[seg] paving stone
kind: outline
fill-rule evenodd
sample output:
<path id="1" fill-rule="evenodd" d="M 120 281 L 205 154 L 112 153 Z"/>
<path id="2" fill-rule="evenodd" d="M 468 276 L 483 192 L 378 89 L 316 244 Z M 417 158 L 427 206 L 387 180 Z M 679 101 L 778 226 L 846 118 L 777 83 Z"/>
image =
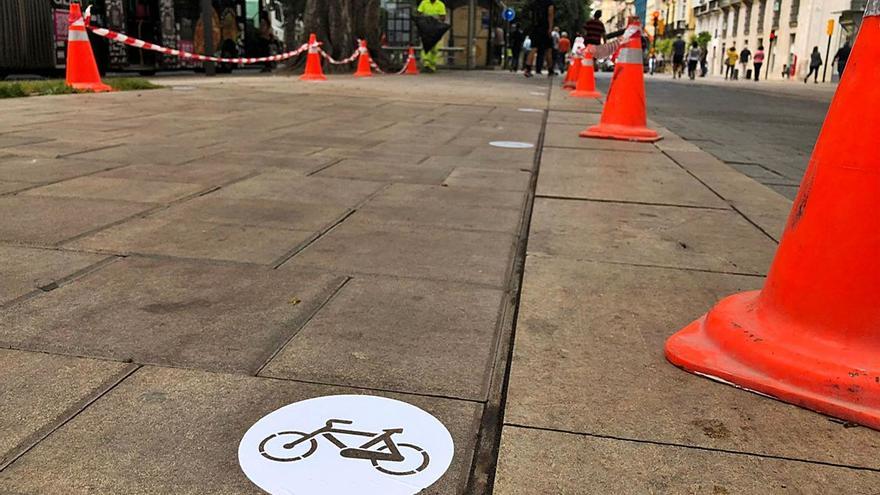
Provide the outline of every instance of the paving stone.
<path id="1" fill-rule="evenodd" d="M 400 276 L 477 283 L 500 287 L 506 284 L 514 246 L 514 237 L 504 233 L 422 229 L 412 230 L 385 224 L 376 224 L 354 218 L 350 218 L 310 245 L 284 266 L 315 266 L 338 272 Z"/>
<path id="2" fill-rule="evenodd" d="M 13 192 L 22 190 L 32 186 L 33 185 L 28 183 L 22 182 L 16 182 L 0 181 L 0 195 Z"/>
<path id="3" fill-rule="evenodd" d="M 241 178 L 253 173 L 254 169 L 248 166 L 211 162 L 194 162 L 179 166 L 144 164 L 132 165 L 97 174 L 96 177 L 104 177 L 145 181 L 200 184 L 204 186 L 212 186 L 221 184 Z"/>
<path id="4" fill-rule="evenodd" d="M 0 158 L 0 178 L 10 181 L 32 183 L 41 183 L 52 182 L 92 173 L 112 167 L 114 165 L 100 162 L 72 159 L 60 159 L 35 156 L 8 155 Z"/>
<path id="5" fill-rule="evenodd" d="M 185 166 L 198 166 L 224 164 L 253 169 L 262 169 L 275 168 L 298 171 L 305 174 L 314 172 L 335 161 L 333 157 L 299 154 L 307 152 L 314 152 L 323 148 L 316 147 L 300 150 L 275 151 L 262 149 L 247 152 L 232 151 L 218 154 L 186 163 Z"/>
<path id="6" fill-rule="evenodd" d="M 545 133 L 545 147 L 556 147 L 614 151 L 643 151 L 654 152 L 658 149 L 651 143 L 642 143 L 605 139 L 601 139 L 583 138 L 579 136 L 580 132 L 586 129 L 590 125 L 548 124 Z"/>
<path id="7" fill-rule="evenodd" d="M 106 256 L 73 252 L 0 245 L 0 278 L 3 282 L 0 286 L 0 305 L 40 288 L 48 288 L 59 281 L 106 258 Z"/>
<path id="8" fill-rule="evenodd" d="M 0 197 L 0 209 L 3 213 L 0 217 L 0 240 L 47 245 L 52 245 L 70 238 L 121 220 L 151 208 L 147 204 L 113 201 L 103 201 L 74 198 L 32 197 L 19 195 Z"/>
<path id="9" fill-rule="evenodd" d="M 874 494 L 880 479 L 880 473 L 841 467 L 720 452 L 713 452 L 666 445 L 657 445 L 506 426 L 503 431 L 499 462 L 493 494 L 500 495 L 607 493 L 634 495 L 661 493 L 692 494 L 777 493 L 820 494 L 829 493 Z"/>
<path id="10" fill-rule="evenodd" d="M 238 495 L 263 493 L 245 477 L 238 464 L 237 453 L 240 440 L 249 427 L 263 416 L 287 404 L 325 395 L 361 394 L 365 391 L 267 379 L 184 370 L 147 367 L 138 371 L 0 474 L 0 491 L 23 495 L 117 493 L 143 495 L 160 493 Z M 420 493 L 428 495 L 464 494 L 482 408 L 478 403 L 380 392 L 370 392 L 410 403 L 427 411 L 444 423 L 454 439 L 455 453 L 450 469 L 436 484 Z M 330 443 L 321 443 L 322 448 L 334 448 Z"/>
<path id="11" fill-rule="evenodd" d="M 456 186 L 515 191 L 524 191 L 528 190 L 531 180 L 531 174 L 527 172 L 518 171 L 508 171 L 463 167 L 458 167 L 453 170 L 444 182 L 444 185 L 456 187 Z"/>
<path id="12" fill-rule="evenodd" d="M 527 261 L 505 417 L 508 423 L 624 438 L 868 467 L 880 469 L 880 433 L 863 428 L 846 428 L 825 416 L 686 373 L 668 363 L 663 356 L 664 341 L 729 294 L 762 287 L 762 278 L 669 269 L 627 266 L 530 256 Z"/>
<path id="13" fill-rule="evenodd" d="M 735 273 L 764 274 L 772 261 L 776 244 L 734 211 L 584 201 L 556 200 L 536 198 L 530 232 L 529 251 L 538 254 L 643 265 L 651 265 Z"/>
<path id="14" fill-rule="evenodd" d="M 118 254 L 136 253 L 141 254 L 234 261 L 264 264 L 271 264 L 291 250 L 308 240 L 315 232 L 223 224 L 186 219 L 148 217 L 135 219 L 73 241 L 68 247 Z"/>
<path id="15" fill-rule="evenodd" d="M 204 189 L 202 185 L 173 182 L 149 181 L 129 179 L 90 176 L 77 178 L 29 190 L 22 194 L 30 196 L 75 197 L 87 199 L 100 199 L 126 201 L 146 203 L 166 203 L 198 192 Z"/>
<path id="16" fill-rule="evenodd" d="M 0 319 L 0 343 L 24 349 L 184 367 L 253 374 L 276 350 L 282 346 L 342 282 L 338 277 L 300 269 L 291 273 L 250 266 L 237 266 L 137 258 L 128 258 L 109 265 L 83 278 L 52 291 L 5 308 Z"/>
<path id="17" fill-rule="evenodd" d="M 464 157 L 440 156 L 432 156 L 420 164 L 423 166 L 434 167 L 438 166 L 461 167 L 508 171 L 530 171 L 534 169 L 534 149 L 529 153 L 520 153 L 518 149 L 519 156 L 514 158 L 507 156 L 497 156 L 490 153 L 485 153 L 481 152 L 481 156 L 477 157 L 468 156 Z"/>
<path id="18" fill-rule="evenodd" d="M 74 156 L 79 159 L 97 160 L 121 165 L 126 164 L 145 163 L 164 165 L 176 165 L 209 155 L 210 151 L 205 149 L 201 149 L 191 144 L 187 145 L 168 145 L 152 143 L 150 144 L 119 144 L 99 149 L 83 152 L 67 153 L 61 152 L 61 156 L 67 155 Z"/>
<path id="19" fill-rule="evenodd" d="M 658 153 L 580 151 L 557 149 L 548 149 L 543 152 L 540 179 L 536 193 L 540 196 L 682 205 L 728 208 L 728 204 L 668 158 Z"/>
<path id="20" fill-rule="evenodd" d="M 424 185 L 392 184 L 367 202 L 370 207 L 396 207 L 417 209 L 421 208 L 440 209 L 452 204 L 461 207 L 490 208 L 510 208 L 521 212 L 526 198 L 525 193 L 518 192 L 459 187 L 443 187 Z"/>
<path id="21" fill-rule="evenodd" d="M 415 142 L 412 140 L 404 141 L 387 141 L 376 145 L 371 149 L 385 153 L 411 154 L 434 156 L 465 156 L 473 151 L 473 147 L 467 146 L 446 145 L 432 140 L 427 142 Z"/>
<path id="22" fill-rule="evenodd" d="M 600 117 L 599 113 L 588 113 L 576 111 L 563 111 L 551 110 L 548 115 L 547 122 L 549 124 L 562 124 L 572 126 L 580 126 L 581 130 L 582 130 L 589 126 L 594 125 L 599 123 Z"/>
<path id="23" fill-rule="evenodd" d="M 298 203 L 283 201 L 269 201 L 257 199 L 225 199 L 209 194 L 177 205 L 153 215 L 152 217 L 182 222 L 190 220 L 221 224 L 263 227 L 273 229 L 283 229 L 316 232 L 324 229 L 352 210 L 341 206 L 327 206 L 311 203 Z"/>
<path id="24" fill-rule="evenodd" d="M 494 360 L 497 329 L 503 291 L 452 283 L 377 277 L 358 277 L 348 283 L 340 292 L 261 372 L 262 376 L 297 379 L 314 382 L 479 400 L 486 400 L 489 374 Z"/>
<path id="25" fill-rule="evenodd" d="M 423 202 L 416 207 L 390 206 L 380 206 L 369 203 L 362 207 L 352 216 L 352 220 L 381 224 L 397 225 L 403 228 L 409 228 L 415 230 L 435 227 L 454 230 L 504 232 L 517 235 L 522 218 L 522 212 L 513 209 L 503 208 L 488 208 L 469 206 L 461 206 L 441 205 L 431 202 Z"/>
<path id="26" fill-rule="evenodd" d="M 0 349 L 0 395 L 3 399 L 0 403 L 0 466 L 37 441 L 66 417 L 76 412 L 85 402 L 103 391 L 114 383 L 129 366 L 119 363 L 37 353 Z"/>
<path id="27" fill-rule="evenodd" d="M 316 177 L 306 177 L 293 171 L 272 171 L 238 182 L 213 193 L 211 196 L 228 199 L 257 199 L 303 203 L 314 203 L 335 206 L 353 207 L 383 187 L 381 183 L 343 179 Z"/>
<path id="28" fill-rule="evenodd" d="M 378 162 L 370 160 L 346 159 L 329 167 L 316 174 L 316 176 L 323 177 L 348 178 L 383 182 L 431 184 L 441 184 L 451 171 L 453 167 L 410 165 Z"/>

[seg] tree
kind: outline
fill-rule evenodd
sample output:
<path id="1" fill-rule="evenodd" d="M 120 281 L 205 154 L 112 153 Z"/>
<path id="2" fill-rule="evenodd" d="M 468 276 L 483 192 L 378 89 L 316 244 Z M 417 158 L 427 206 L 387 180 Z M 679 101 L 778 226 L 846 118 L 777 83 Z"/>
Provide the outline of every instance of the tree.
<path id="1" fill-rule="evenodd" d="M 706 48 L 712 39 L 712 35 L 707 31 L 703 31 L 694 36 L 694 40 L 697 41 L 698 45 L 702 48 Z"/>
<path id="2" fill-rule="evenodd" d="M 386 60 L 380 49 L 380 29 L 379 25 L 380 13 L 379 0 L 306 0 L 304 18 L 306 33 L 315 33 L 319 41 L 323 43 L 322 49 L 336 59 L 348 57 L 355 50 L 358 39 L 366 39 L 372 56 L 378 62 Z"/>

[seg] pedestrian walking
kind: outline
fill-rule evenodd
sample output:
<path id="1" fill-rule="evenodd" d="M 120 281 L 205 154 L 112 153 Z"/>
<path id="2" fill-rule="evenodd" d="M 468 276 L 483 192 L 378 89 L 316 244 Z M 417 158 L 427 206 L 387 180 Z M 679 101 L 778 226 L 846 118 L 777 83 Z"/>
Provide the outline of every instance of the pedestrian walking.
<path id="1" fill-rule="evenodd" d="M 762 68 L 765 58 L 765 53 L 763 45 L 759 45 L 757 50 L 754 55 L 753 59 L 754 71 L 754 81 L 759 81 Z"/>
<path id="2" fill-rule="evenodd" d="M 676 39 L 673 43 L 673 78 L 681 78 L 683 73 L 686 47 L 686 44 L 683 40 L 681 35 L 678 35 Z"/>
<path id="3" fill-rule="evenodd" d="M 511 57 L 509 65 L 511 72 L 516 72 L 519 70 L 520 56 L 523 50 L 523 45 L 525 41 L 526 37 L 519 24 L 516 23 L 512 25 L 512 30 L 510 34 L 510 41 Z"/>
<path id="4" fill-rule="evenodd" d="M 708 72 L 708 61 L 707 63 L 708 50 L 706 46 L 702 46 L 701 49 L 700 62 L 701 72 L 700 77 L 705 78 Z"/>
<path id="5" fill-rule="evenodd" d="M 422 0 L 417 9 L 421 15 L 433 17 L 445 23 L 447 14 L 446 7 L 442 0 Z M 422 63 L 426 72 L 435 72 L 440 59 L 440 42 L 429 51 L 422 50 Z"/>
<path id="6" fill-rule="evenodd" d="M 558 60 L 559 48 L 559 41 L 561 38 L 559 27 L 554 27 L 551 33 L 551 54 L 550 59 L 551 61 L 548 68 L 548 76 L 553 76 L 556 72 L 556 68 Z"/>
<path id="7" fill-rule="evenodd" d="M 656 54 L 653 50 L 650 52 L 648 64 L 649 66 L 649 75 L 654 76 L 657 63 L 657 61 Z"/>
<path id="8" fill-rule="evenodd" d="M 819 69 L 823 63 L 819 50 L 818 46 L 814 46 L 813 50 L 810 56 L 810 67 L 809 72 L 804 80 L 805 85 L 813 74 L 814 76 L 814 83 L 818 85 L 818 81 Z"/>
<path id="9" fill-rule="evenodd" d="M 602 11 L 597 9 L 593 14 L 593 18 L 586 22 L 584 26 L 584 41 L 586 45 L 601 45 L 606 35 L 606 31 L 604 23 L 601 21 Z"/>
<path id="10" fill-rule="evenodd" d="M 726 63 L 725 80 L 733 80 L 735 77 L 736 64 L 738 60 L 739 56 L 734 45 L 727 50 Z"/>
<path id="11" fill-rule="evenodd" d="M 503 58 L 505 38 L 505 34 L 503 28 L 500 26 L 496 26 L 494 30 L 494 34 L 492 40 L 494 55 L 497 64 L 503 64 Z"/>
<path id="12" fill-rule="evenodd" d="M 688 75 L 691 80 L 694 80 L 696 77 L 698 64 L 699 64 L 701 55 L 701 51 L 699 45 L 697 41 L 693 41 L 691 45 L 691 49 L 688 53 L 687 61 L 688 69 Z"/>
<path id="13" fill-rule="evenodd" d="M 747 71 L 748 65 L 751 60 L 752 54 L 748 47 L 747 43 L 740 52 L 739 57 L 739 62 L 741 67 L 742 73 L 745 79 L 749 79 L 750 75 Z"/>
<path id="14" fill-rule="evenodd" d="M 846 41 L 844 45 L 837 51 L 832 61 L 832 64 L 837 63 L 837 68 L 839 76 L 841 79 L 848 59 L 850 55 L 851 49 L 850 41 Z"/>
<path id="15" fill-rule="evenodd" d="M 561 35 L 558 46 L 559 48 L 559 58 L 557 62 L 561 72 L 565 72 L 568 69 L 567 58 L 571 49 L 571 41 L 569 37 L 567 32 L 562 32 Z"/>
<path id="16" fill-rule="evenodd" d="M 530 35 L 531 43 L 531 48 L 525 66 L 524 77 L 532 77 L 532 70 L 533 66 L 536 74 L 540 74 L 542 69 L 543 64 L 546 60 L 548 66 L 548 70 L 552 72 L 552 59 L 550 58 L 552 46 L 551 34 L 553 30 L 556 10 L 554 0 L 534 0 L 531 6 L 532 26 L 532 31 Z"/>

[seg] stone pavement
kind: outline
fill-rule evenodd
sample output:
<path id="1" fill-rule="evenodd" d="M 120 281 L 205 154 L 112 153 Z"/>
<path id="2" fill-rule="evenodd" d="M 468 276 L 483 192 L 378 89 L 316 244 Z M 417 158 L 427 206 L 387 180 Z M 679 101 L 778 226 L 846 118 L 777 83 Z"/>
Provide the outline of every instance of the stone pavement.
<path id="1" fill-rule="evenodd" d="M 653 145 L 579 140 L 574 132 L 599 116 L 552 90 L 530 229 L 494 490 L 495 495 L 624 493 L 628 494 L 839 493 L 876 494 L 880 483 L 880 432 L 851 427 L 817 414 L 685 373 L 664 361 L 664 339 L 708 310 L 719 298 L 732 293 L 761 286 L 789 210 L 789 201 L 662 128 L 665 139 Z"/>
<path id="2" fill-rule="evenodd" d="M 260 493 L 239 470 L 236 447 L 254 421 L 286 404 L 313 397 L 343 393 L 381 395 L 413 403 L 439 418 L 451 432 L 456 448 L 452 467 L 427 493 L 765 493 L 869 492 L 878 482 L 880 435 L 862 428 L 846 428 L 821 416 L 693 377 L 664 363 L 662 341 L 729 292 L 760 286 L 790 205 L 786 200 L 670 133 L 657 145 L 581 140 L 575 133 L 598 118 L 599 103 L 567 99 L 544 79 L 527 80 L 504 73 L 456 72 L 416 78 L 333 79 L 325 84 L 305 84 L 288 77 L 168 78 L 169 90 L 34 98 L 0 102 L 0 166 L 0 397 L 0 494 Z M 500 149 L 487 144 L 496 140 L 533 142 L 537 149 Z"/>

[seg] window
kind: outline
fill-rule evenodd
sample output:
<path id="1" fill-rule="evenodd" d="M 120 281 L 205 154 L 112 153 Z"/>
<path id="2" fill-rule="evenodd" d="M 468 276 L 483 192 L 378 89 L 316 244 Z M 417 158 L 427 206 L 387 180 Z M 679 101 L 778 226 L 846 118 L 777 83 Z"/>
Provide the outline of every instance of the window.
<path id="1" fill-rule="evenodd" d="M 791 5 L 789 22 L 792 27 L 797 26 L 798 19 L 799 13 L 799 8 L 800 0 L 793 0 Z"/>
<path id="2" fill-rule="evenodd" d="M 747 36 L 750 34 L 750 27 L 752 15 L 753 4 L 745 3 L 744 5 L 745 13 L 743 34 Z"/>
<path id="3" fill-rule="evenodd" d="M 758 9 L 757 32 L 762 35 L 763 30 L 765 18 L 766 4 L 766 0 L 760 0 L 758 4 Z"/>
<path id="4" fill-rule="evenodd" d="M 779 23 L 781 7 L 781 0 L 773 0 L 773 10 L 772 27 L 775 29 L 779 27 Z"/>
<path id="5" fill-rule="evenodd" d="M 738 6 L 736 6 L 733 10 L 733 15 L 732 36 L 735 37 L 737 36 L 740 10 Z"/>

